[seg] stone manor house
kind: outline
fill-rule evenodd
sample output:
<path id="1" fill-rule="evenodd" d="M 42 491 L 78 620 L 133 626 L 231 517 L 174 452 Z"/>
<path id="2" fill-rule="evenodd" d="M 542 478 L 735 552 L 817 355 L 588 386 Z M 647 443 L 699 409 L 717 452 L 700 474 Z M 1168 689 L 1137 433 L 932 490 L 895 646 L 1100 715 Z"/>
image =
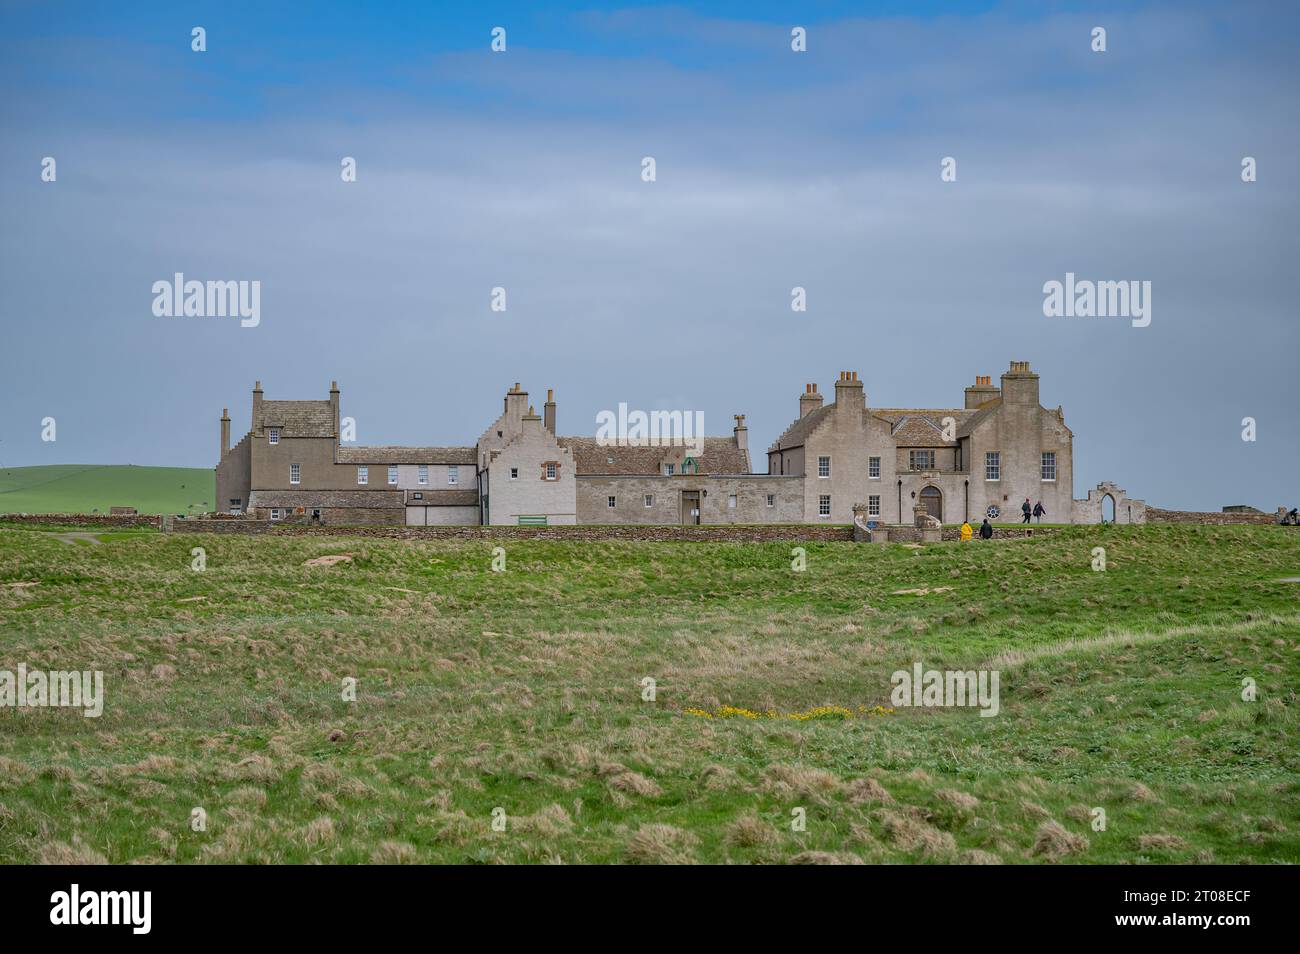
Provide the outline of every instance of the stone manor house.
<path id="1" fill-rule="evenodd" d="M 1108 496 L 1118 522 L 1143 522 L 1146 505 L 1103 483 L 1084 500 L 1072 499 L 1072 436 L 1061 409 L 1041 406 L 1038 377 L 1026 362 L 1014 361 L 995 387 L 986 375 L 964 390 L 963 407 L 933 409 L 870 408 L 857 372 L 841 372 L 829 404 L 813 383 L 798 398 L 798 416 L 768 449 L 766 473 L 753 472 L 744 415 L 737 415 L 731 436 L 704 437 L 698 454 L 683 446 L 608 446 L 594 437 L 558 435 L 554 391 L 548 391 L 541 416 L 517 383 L 505 393 L 503 411 L 471 446 L 359 446 L 341 441 L 340 392 L 335 381 L 326 400 L 265 400 L 260 381 L 252 392 L 251 429 L 232 447 L 228 409 L 221 417 L 221 456 L 216 471 L 218 509 L 261 519 L 348 525 L 476 525 L 849 523 L 856 517 L 886 524 L 912 524 L 918 507 L 946 524 L 969 521 L 1020 522 L 1022 501 L 1042 502 L 1048 522 L 1099 522 Z"/>

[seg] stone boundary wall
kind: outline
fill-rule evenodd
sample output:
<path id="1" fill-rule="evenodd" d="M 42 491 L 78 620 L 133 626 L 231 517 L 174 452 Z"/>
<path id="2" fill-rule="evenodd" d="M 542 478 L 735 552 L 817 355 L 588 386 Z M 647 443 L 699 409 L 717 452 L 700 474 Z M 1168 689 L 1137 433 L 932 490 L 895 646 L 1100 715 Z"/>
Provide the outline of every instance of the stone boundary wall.
<path id="1" fill-rule="evenodd" d="M 541 527 L 495 526 L 383 526 L 287 525 L 282 522 L 251 520 L 229 521 L 187 520 L 178 518 L 172 521 L 171 532 L 188 532 L 285 536 L 337 536 L 419 540 L 497 540 L 530 539 L 602 541 L 609 540 L 744 542 L 803 541 L 825 542 L 852 540 L 852 529 L 846 526 L 793 525 L 659 526 L 611 525 L 576 525 Z"/>
<path id="2" fill-rule="evenodd" d="M 1012 527 L 994 525 L 992 540 L 1023 539 L 1048 535 L 1064 528 L 1058 527 L 1043 527 L 1039 526 L 1027 527 L 1022 526 Z M 951 527 L 945 526 L 942 531 L 942 540 L 947 541 L 960 541 L 960 527 Z M 974 534 L 972 542 L 981 542 L 979 535 L 980 524 L 971 523 Z"/>
<path id="3" fill-rule="evenodd" d="M 1147 506 L 1146 517 L 1148 523 L 1173 523 L 1213 525 L 1235 525 L 1239 524 L 1262 525 L 1277 525 L 1277 516 L 1273 514 L 1171 511 Z"/>
<path id="4" fill-rule="evenodd" d="M 118 515 L 69 513 L 33 514 L 11 513 L 0 515 L 0 524 L 9 523 L 38 526 L 61 525 L 65 526 L 122 527 L 149 527 L 155 529 L 162 529 L 163 518 L 159 515 Z"/>
<path id="5" fill-rule="evenodd" d="M 853 540 L 852 528 L 839 525 L 815 525 L 793 524 L 755 525 L 646 526 L 636 525 L 573 525 L 542 527 L 493 526 L 347 526 L 287 523 L 283 521 L 248 520 L 217 521 L 176 518 L 171 523 L 171 532 L 190 532 L 287 536 L 346 536 L 414 540 L 479 539 L 626 540 L 661 541 L 758 542 L 787 541 L 839 542 Z M 994 527 L 994 539 L 1003 540 L 1050 534 L 1060 527 L 1036 527 L 1028 534 L 1024 528 Z M 922 532 L 917 528 L 890 526 L 889 542 L 922 542 Z M 960 527 L 943 527 L 943 541 L 960 540 Z"/>

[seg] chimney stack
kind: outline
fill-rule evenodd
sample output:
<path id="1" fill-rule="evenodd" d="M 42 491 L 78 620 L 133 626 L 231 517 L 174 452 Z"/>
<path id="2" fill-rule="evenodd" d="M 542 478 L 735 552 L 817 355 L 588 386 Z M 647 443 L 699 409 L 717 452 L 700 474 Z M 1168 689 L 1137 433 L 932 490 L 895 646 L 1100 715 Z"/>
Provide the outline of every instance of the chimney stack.
<path id="1" fill-rule="evenodd" d="M 259 379 L 255 384 L 252 394 L 252 429 L 259 436 L 261 436 L 262 428 L 262 404 L 263 394 L 261 382 Z"/>
<path id="2" fill-rule="evenodd" d="M 1030 364 L 1026 361 L 1011 361 L 1009 370 L 1001 376 L 1001 394 L 1004 405 L 1039 406 L 1039 376 L 1030 370 Z"/>
<path id="3" fill-rule="evenodd" d="M 528 393 L 521 389 L 520 385 L 517 381 L 507 392 L 504 403 L 504 409 L 507 420 L 506 424 L 511 432 L 518 432 L 521 421 L 529 409 L 528 398 Z"/>
<path id="4" fill-rule="evenodd" d="M 544 426 L 553 436 L 556 432 L 556 404 L 554 400 L 554 389 L 548 389 L 547 394 L 547 400 L 544 405 Z"/>
<path id="5" fill-rule="evenodd" d="M 220 421 L 220 455 L 219 460 L 223 460 L 228 453 L 230 448 L 230 428 L 231 420 L 228 413 L 228 408 L 223 408 L 223 412 Z"/>
<path id="6" fill-rule="evenodd" d="M 861 409 L 865 408 L 865 393 L 862 383 L 858 380 L 857 371 L 842 371 L 836 383 L 835 388 L 836 397 L 835 401 L 837 408 L 846 408 Z"/>
<path id="7" fill-rule="evenodd" d="M 329 399 L 332 407 L 333 415 L 334 437 L 336 441 L 340 438 L 341 433 L 340 426 L 340 394 L 337 381 L 335 379 L 331 384 Z"/>
<path id="8" fill-rule="evenodd" d="M 805 392 L 801 395 L 799 404 L 800 410 L 800 418 L 818 409 L 822 406 L 823 396 L 817 392 L 817 384 L 810 383 L 805 385 Z"/>
<path id="9" fill-rule="evenodd" d="M 968 386 L 965 390 L 965 409 L 972 410 L 1000 396 L 999 388 L 991 384 L 991 376 L 976 375 L 974 386 Z"/>
<path id="10" fill-rule="evenodd" d="M 748 451 L 748 430 L 745 424 L 745 414 L 737 414 L 733 416 L 736 422 L 733 431 L 734 437 L 738 448 L 745 451 Z"/>

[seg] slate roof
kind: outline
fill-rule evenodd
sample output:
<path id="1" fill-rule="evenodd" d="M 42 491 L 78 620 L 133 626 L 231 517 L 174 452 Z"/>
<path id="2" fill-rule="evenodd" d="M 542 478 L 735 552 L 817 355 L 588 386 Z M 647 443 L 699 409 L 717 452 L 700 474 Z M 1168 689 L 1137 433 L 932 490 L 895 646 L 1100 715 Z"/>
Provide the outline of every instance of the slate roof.
<path id="1" fill-rule="evenodd" d="M 338 463 L 345 464 L 435 464 L 476 465 L 476 452 L 474 447 L 441 446 L 370 446 L 340 445 L 338 449 Z"/>
<path id="2" fill-rule="evenodd" d="M 957 436 L 962 436 L 962 423 L 975 412 L 962 409 L 924 409 L 868 408 L 867 413 L 889 423 L 898 447 L 912 447 L 953 446 L 957 442 L 942 440 L 943 418 L 952 416 L 958 425 Z M 787 450 L 804 445 L 811 434 L 833 410 L 835 406 L 833 402 L 813 411 L 792 423 L 770 448 L 771 451 Z"/>
<path id="3" fill-rule="evenodd" d="M 662 475 L 664 459 L 670 455 L 675 462 L 680 448 L 655 446 L 601 446 L 594 437 L 558 437 L 556 441 L 573 455 L 577 475 Z M 733 475 L 750 473 L 748 453 L 737 446 L 733 437 L 704 437 L 704 452 L 697 457 L 698 474 Z"/>
<path id="4" fill-rule="evenodd" d="M 803 446 L 807 438 L 836 405 L 832 403 L 816 409 L 793 422 L 768 450 L 775 451 Z"/>
<path id="5" fill-rule="evenodd" d="M 981 424 L 995 413 L 1002 404 L 1002 398 L 997 398 L 983 404 L 958 427 L 958 438 L 968 436 Z"/>
<path id="6" fill-rule="evenodd" d="M 282 437 L 306 438 L 334 437 L 334 412 L 332 404 L 328 401 L 294 400 L 263 400 L 261 406 L 261 421 L 263 427 L 280 427 Z"/>
<path id="7" fill-rule="evenodd" d="M 403 492 L 399 490 L 390 491 L 366 490 L 255 490 L 250 493 L 248 505 L 249 509 L 261 507 L 290 508 L 401 508 L 403 504 Z"/>

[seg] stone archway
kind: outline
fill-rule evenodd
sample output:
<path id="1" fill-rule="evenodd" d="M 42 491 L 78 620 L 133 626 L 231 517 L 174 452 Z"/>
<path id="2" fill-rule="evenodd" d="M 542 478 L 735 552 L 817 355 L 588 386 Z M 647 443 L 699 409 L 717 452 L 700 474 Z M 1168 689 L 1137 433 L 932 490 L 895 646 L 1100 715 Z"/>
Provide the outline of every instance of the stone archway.
<path id="1" fill-rule="evenodd" d="M 1072 522 L 1078 524 L 1100 524 L 1103 519 L 1112 520 L 1118 523 L 1146 523 L 1146 505 L 1144 501 L 1129 497 L 1124 489 L 1109 481 L 1102 481 L 1096 488 L 1089 490 L 1086 499 L 1072 501 Z"/>
<path id="2" fill-rule="evenodd" d="M 918 499 L 920 505 L 924 507 L 929 514 L 942 523 L 943 519 L 943 504 L 941 491 L 932 485 L 928 485 L 919 492 Z"/>

